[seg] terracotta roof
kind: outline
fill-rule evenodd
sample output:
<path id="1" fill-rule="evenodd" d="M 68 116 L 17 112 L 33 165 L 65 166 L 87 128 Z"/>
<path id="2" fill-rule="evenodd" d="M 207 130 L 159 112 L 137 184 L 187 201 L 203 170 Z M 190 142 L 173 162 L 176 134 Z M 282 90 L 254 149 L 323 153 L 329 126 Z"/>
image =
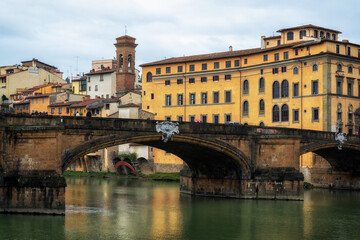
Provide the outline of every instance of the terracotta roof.
<path id="1" fill-rule="evenodd" d="M 8 106 L 12 104 L 13 103 L 1 103 L 0 105 L 3 106 Z"/>
<path id="2" fill-rule="evenodd" d="M 20 62 L 22 63 L 26 63 L 34 61 L 47 66 L 53 68 L 57 69 L 57 67 L 50 65 L 40 61 L 37 59 L 33 58 L 32 60 L 24 61 Z"/>
<path id="3" fill-rule="evenodd" d="M 166 64 L 179 63 L 197 61 L 201 61 L 215 59 L 231 57 L 236 57 L 241 56 L 270 51 L 274 50 L 288 47 L 292 47 L 301 43 L 304 43 L 305 41 L 299 41 L 299 42 L 290 43 L 262 49 L 261 48 L 257 48 L 242 50 L 230 51 L 215 53 L 206 54 L 189 56 L 183 57 L 179 57 L 171 58 L 163 60 L 147 63 L 140 65 L 142 67 L 158 65 Z M 305 42 L 313 41 L 314 40 L 310 40 Z"/>
<path id="4" fill-rule="evenodd" d="M 92 103 L 103 100 L 104 99 L 87 99 L 89 100 L 85 100 L 77 104 L 72 105 L 69 107 L 84 107 Z"/>
<path id="5" fill-rule="evenodd" d="M 80 103 L 82 101 L 70 101 L 68 102 L 60 102 L 54 103 L 49 105 L 49 107 L 53 107 L 66 106 L 70 106 L 74 104 Z"/>
<path id="6" fill-rule="evenodd" d="M 86 76 L 82 76 L 82 77 L 76 79 L 72 79 L 72 81 L 77 81 L 86 80 Z"/>
<path id="7" fill-rule="evenodd" d="M 87 75 L 94 75 L 104 73 L 110 73 L 115 72 L 115 69 L 105 69 L 98 71 L 94 71 L 84 74 Z"/>
<path id="8" fill-rule="evenodd" d="M 119 101 L 121 97 L 111 97 L 113 98 L 108 98 L 103 100 L 104 103 L 108 103 L 117 102 Z"/>
<path id="9" fill-rule="evenodd" d="M 90 105 L 92 106 L 87 106 L 87 109 L 94 109 L 101 108 L 105 105 L 101 102 L 97 103 L 99 104 Z"/>
<path id="10" fill-rule="evenodd" d="M 119 108 L 134 107 L 140 107 L 140 105 L 133 103 L 127 103 L 129 104 L 120 105 Z"/>
<path id="11" fill-rule="evenodd" d="M 30 102 L 30 100 L 23 100 L 23 101 L 15 103 L 13 103 L 14 105 L 21 104 L 26 104 Z"/>
<path id="12" fill-rule="evenodd" d="M 294 27 L 281 29 L 276 32 L 280 32 L 290 30 L 298 29 L 313 28 L 321 29 L 326 31 L 330 31 L 338 33 L 342 33 L 340 31 L 326 28 L 310 24 L 306 25 L 305 25 Z"/>
<path id="13" fill-rule="evenodd" d="M 42 94 L 31 96 L 25 97 L 28 99 L 37 98 L 48 97 L 53 94 L 56 94 L 54 93 L 50 93 L 46 94 Z"/>

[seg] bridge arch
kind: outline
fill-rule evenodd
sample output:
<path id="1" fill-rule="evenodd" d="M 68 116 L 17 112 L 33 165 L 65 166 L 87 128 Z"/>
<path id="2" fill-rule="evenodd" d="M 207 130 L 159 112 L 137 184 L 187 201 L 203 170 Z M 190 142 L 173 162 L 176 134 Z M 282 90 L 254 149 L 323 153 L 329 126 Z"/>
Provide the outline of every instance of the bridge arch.
<path id="1" fill-rule="evenodd" d="M 332 168 L 337 171 L 352 172 L 360 173 L 360 144 L 352 144 L 346 143 L 342 146 L 342 150 L 338 149 L 339 142 L 329 142 L 325 143 L 321 142 L 314 142 L 314 143 L 303 145 L 300 149 L 300 155 L 311 152 L 317 154 L 322 157 L 327 161 L 328 161 Z"/>
<path id="2" fill-rule="evenodd" d="M 159 134 L 132 137 L 115 135 L 93 139 L 82 143 L 69 150 L 65 150 L 62 155 L 62 171 L 64 172 L 71 163 L 82 156 L 101 149 L 127 143 L 136 143 L 146 145 L 164 150 L 170 152 L 184 160 L 190 168 L 191 172 L 194 177 L 205 176 L 215 178 L 248 179 L 251 175 L 251 166 L 249 158 L 243 152 L 231 145 L 222 141 L 216 140 L 211 141 L 200 138 L 180 135 L 173 136 L 173 140 L 166 143 L 162 142 L 160 133 Z"/>

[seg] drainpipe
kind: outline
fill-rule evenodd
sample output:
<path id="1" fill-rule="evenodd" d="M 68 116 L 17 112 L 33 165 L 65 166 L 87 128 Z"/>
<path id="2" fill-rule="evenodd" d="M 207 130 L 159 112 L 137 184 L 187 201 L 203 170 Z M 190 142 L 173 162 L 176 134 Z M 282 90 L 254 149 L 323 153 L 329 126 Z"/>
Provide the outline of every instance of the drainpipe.
<path id="1" fill-rule="evenodd" d="M 183 120 L 185 123 L 186 119 L 186 96 L 187 98 L 186 89 L 186 76 L 187 66 L 185 61 L 185 68 L 183 76 L 184 76 L 184 95 L 183 99 L 184 109 L 184 115 Z"/>

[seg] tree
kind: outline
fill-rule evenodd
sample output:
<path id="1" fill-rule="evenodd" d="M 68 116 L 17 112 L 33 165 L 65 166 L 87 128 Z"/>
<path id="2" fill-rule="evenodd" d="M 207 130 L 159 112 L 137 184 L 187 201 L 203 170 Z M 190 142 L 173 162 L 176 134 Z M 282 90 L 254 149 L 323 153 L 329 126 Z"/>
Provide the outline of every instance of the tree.
<path id="1" fill-rule="evenodd" d="M 3 94 L 2 97 L 2 102 L 3 102 L 9 99 Z"/>

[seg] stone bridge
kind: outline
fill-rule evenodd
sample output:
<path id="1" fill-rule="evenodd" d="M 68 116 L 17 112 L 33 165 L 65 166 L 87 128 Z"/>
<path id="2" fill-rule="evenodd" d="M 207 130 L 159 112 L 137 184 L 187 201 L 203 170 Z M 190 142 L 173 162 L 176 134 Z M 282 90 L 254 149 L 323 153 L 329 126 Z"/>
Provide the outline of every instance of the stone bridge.
<path id="1" fill-rule="evenodd" d="M 179 123 L 179 134 L 165 144 L 162 140 L 162 135 L 156 132 L 156 121 L 144 120 L 43 116 L 0 115 L 1 156 L 0 161 L 0 211 L 8 212 L 65 214 L 65 191 L 66 183 L 62 174 L 72 162 L 87 154 L 97 150 L 126 143 L 139 143 L 168 151 L 182 158 L 187 165 L 181 172 L 180 190 L 184 193 L 201 196 L 208 196 L 242 198 L 303 200 L 303 175 L 299 170 L 299 155 L 309 152 L 314 152 L 325 158 L 331 165 L 335 171 L 344 172 L 350 176 L 352 185 L 360 189 L 359 179 L 360 171 L 360 138 L 350 135 L 342 150 L 337 149 L 339 143 L 334 140 L 334 133 L 284 128 L 276 128 L 234 125 L 191 123 Z"/>

